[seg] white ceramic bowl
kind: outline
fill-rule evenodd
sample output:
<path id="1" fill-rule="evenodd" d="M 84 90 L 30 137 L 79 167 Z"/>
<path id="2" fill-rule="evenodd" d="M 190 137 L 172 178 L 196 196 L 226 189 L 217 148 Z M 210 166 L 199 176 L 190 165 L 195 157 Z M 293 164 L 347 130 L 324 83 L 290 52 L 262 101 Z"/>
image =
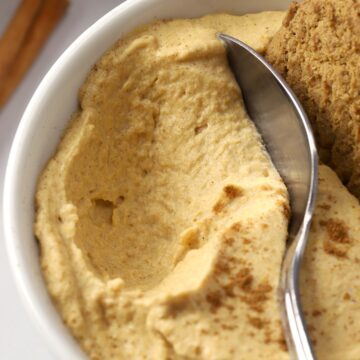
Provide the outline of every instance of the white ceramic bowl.
<path id="1" fill-rule="evenodd" d="M 61 320 L 48 295 L 41 273 L 38 249 L 33 233 L 34 209 L 34 194 L 38 176 L 47 161 L 53 153 L 70 116 L 77 106 L 77 93 L 90 68 L 103 53 L 119 38 L 130 31 L 136 26 L 150 22 L 158 18 L 195 17 L 214 12 L 226 12 L 238 14 L 268 10 L 285 10 L 291 1 L 287 0 L 128 0 L 111 11 L 99 20 L 87 30 L 63 53 L 44 78 L 32 98 L 22 118 L 11 149 L 6 173 L 4 193 L 4 225 L 8 253 L 16 281 L 27 307 L 43 333 L 47 342 L 60 359 L 85 359 L 86 357 Z"/>

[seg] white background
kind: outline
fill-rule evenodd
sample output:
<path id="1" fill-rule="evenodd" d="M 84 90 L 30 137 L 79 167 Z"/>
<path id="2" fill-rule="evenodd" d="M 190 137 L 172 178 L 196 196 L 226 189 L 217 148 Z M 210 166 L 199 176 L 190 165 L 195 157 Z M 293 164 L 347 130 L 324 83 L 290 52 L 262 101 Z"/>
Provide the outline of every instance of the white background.
<path id="1" fill-rule="evenodd" d="M 13 137 L 23 112 L 34 91 L 44 75 L 59 56 L 74 39 L 101 16 L 124 0 L 70 0 L 70 5 L 65 16 L 52 34 L 33 65 L 9 102 L 0 112 L 0 360 L 52 360 L 56 358 L 48 347 L 37 326 L 33 324 L 24 307 L 16 288 L 9 266 L 4 241 L 2 218 L 3 181 L 7 159 Z M 21 0 L 0 0 L 0 35 L 20 1 Z M 23 183 L 26 187 L 26 178 Z"/>

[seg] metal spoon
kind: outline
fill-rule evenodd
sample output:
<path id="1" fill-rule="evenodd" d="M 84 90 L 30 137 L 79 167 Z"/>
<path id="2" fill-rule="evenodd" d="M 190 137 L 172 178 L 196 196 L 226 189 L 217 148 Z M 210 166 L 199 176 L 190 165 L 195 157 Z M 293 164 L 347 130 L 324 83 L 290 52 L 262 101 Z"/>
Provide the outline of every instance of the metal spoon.
<path id="1" fill-rule="evenodd" d="M 292 91 L 280 75 L 254 50 L 242 42 L 230 36 L 223 34 L 218 34 L 219 39 L 223 41 L 227 50 L 228 61 L 243 94 L 243 99 L 249 115 L 252 119 L 261 135 L 272 160 L 287 186 L 290 198 L 292 216 L 289 227 L 288 247 L 283 262 L 280 283 L 280 294 L 282 319 L 287 345 L 293 359 L 313 360 L 315 357 L 309 337 L 300 303 L 299 286 L 299 275 L 301 262 L 306 245 L 313 211 L 317 188 L 318 157 L 313 136 L 308 119 L 301 105 Z"/>

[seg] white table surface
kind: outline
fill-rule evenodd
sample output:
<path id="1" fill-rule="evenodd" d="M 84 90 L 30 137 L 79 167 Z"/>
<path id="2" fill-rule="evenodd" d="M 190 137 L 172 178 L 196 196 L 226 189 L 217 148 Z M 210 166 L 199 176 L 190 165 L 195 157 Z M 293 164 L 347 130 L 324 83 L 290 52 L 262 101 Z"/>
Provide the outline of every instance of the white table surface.
<path id="1" fill-rule="evenodd" d="M 121 2 L 123 0 L 70 0 L 70 5 L 65 16 L 54 31 L 37 59 L 9 102 L 0 112 L 0 239 L 0 360 L 52 360 L 57 358 L 48 347 L 44 338 L 37 327 L 30 319 L 17 291 L 8 261 L 4 241 L 2 218 L 2 205 L 4 176 L 7 159 L 13 137 L 23 112 L 35 89 L 47 71 L 58 57 L 73 40 L 97 19 Z M 20 0 L 0 0 L 0 35 L 2 32 Z"/>

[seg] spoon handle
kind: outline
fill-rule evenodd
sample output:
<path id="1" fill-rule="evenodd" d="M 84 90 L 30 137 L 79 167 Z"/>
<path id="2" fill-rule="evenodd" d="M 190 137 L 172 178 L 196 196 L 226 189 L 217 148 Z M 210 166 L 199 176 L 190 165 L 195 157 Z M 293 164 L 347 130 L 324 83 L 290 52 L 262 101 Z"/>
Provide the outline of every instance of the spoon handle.
<path id="1" fill-rule="evenodd" d="M 299 283 L 300 268 L 304 247 L 302 244 L 307 241 L 309 230 L 310 220 L 304 221 L 298 233 L 293 240 L 287 252 L 283 262 L 281 277 L 280 295 L 280 299 L 282 303 L 281 309 L 283 326 L 285 331 L 285 339 L 292 359 L 297 360 L 316 360 L 309 335 L 307 330 L 305 321 L 300 302 Z"/>

